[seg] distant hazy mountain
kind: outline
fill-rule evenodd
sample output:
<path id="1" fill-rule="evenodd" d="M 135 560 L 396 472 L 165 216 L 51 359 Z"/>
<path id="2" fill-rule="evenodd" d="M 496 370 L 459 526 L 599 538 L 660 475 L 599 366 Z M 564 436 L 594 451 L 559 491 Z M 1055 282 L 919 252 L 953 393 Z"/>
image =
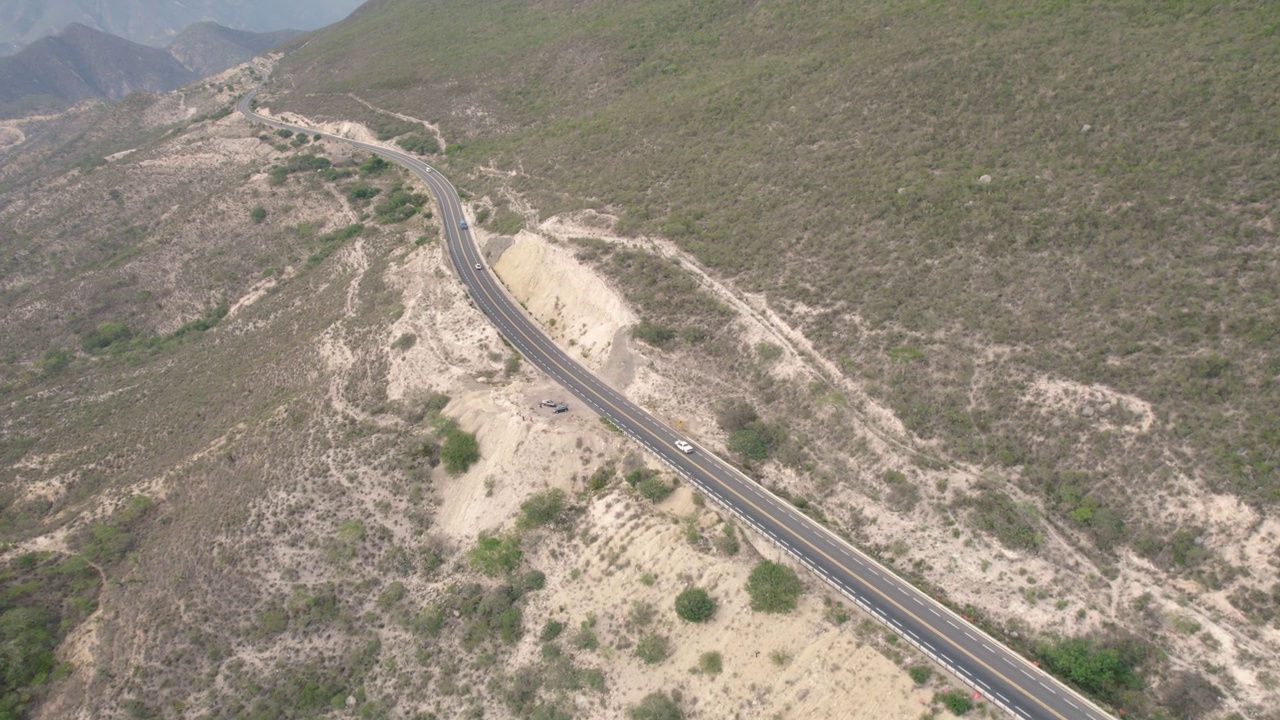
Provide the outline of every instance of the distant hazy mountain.
<path id="1" fill-rule="evenodd" d="M 257 33 L 227 28 L 212 22 L 202 22 L 187 27 L 167 47 L 168 52 L 186 67 L 202 77 L 211 75 L 250 59 L 254 56 L 300 34 L 299 30 L 283 30 L 267 33 Z"/>
<path id="2" fill-rule="evenodd" d="M 95 97 L 119 99 L 135 91 L 160 92 L 175 88 L 198 78 L 198 74 L 187 68 L 166 50 L 148 47 L 78 24 L 73 24 L 57 35 L 38 40 L 12 57 L 0 58 L 0 103 L 7 103 L 29 96 L 47 96 L 70 102 Z"/>
<path id="3" fill-rule="evenodd" d="M 160 47 L 167 45 L 185 28 L 199 22 L 212 21 L 229 28 L 257 32 L 267 32 L 290 28 L 309 30 L 341 20 L 360 4 L 361 0 L 0 0 L 0 55 L 9 55 L 41 38 L 54 35 L 72 23 L 77 23 L 146 45 Z"/>
<path id="4" fill-rule="evenodd" d="M 297 30 L 258 33 L 229 29 L 212 22 L 191 25 L 175 38 L 167 49 L 152 48 L 75 23 L 58 35 L 38 40 L 12 57 L 0 57 L 0 106 L 20 99 L 49 98 L 69 102 L 96 97 L 115 100 L 136 91 L 163 92 L 236 65 L 299 34 Z"/>

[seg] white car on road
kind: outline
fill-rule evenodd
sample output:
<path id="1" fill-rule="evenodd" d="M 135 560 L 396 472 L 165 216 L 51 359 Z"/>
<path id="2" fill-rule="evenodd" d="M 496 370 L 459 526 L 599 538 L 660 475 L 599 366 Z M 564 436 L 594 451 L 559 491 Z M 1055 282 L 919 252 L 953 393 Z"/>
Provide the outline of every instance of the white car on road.
<path id="1" fill-rule="evenodd" d="M 676 448 L 686 454 L 692 453 L 694 449 L 691 444 L 684 440 L 677 440 L 674 444 Z"/>

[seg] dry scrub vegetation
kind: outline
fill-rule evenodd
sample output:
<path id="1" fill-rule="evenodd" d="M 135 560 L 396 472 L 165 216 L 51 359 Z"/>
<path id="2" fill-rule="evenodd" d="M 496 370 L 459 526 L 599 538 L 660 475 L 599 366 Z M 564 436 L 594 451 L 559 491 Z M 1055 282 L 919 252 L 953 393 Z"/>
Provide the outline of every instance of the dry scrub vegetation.
<path id="1" fill-rule="evenodd" d="M 1063 647 L 1037 647 L 1046 631 L 1103 643 L 1145 679 L 1100 683 L 1094 694 L 1133 713 L 1188 717 L 1274 714 L 1279 667 L 1277 611 L 1278 365 L 1274 88 L 1279 20 L 1274 3 L 985 3 L 741 3 L 668 1 L 635 5 L 552 2 L 489 13 L 464 3 L 389 2 L 286 59 L 276 102 L 321 118 L 366 118 L 388 140 L 439 128 L 450 140 L 436 157 L 471 190 L 481 226 L 506 235 L 522 228 L 551 235 L 617 284 L 637 316 L 636 338 L 654 348 L 656 369 L 682 391 L 639 396 L 740 458 L 747 468 L 962 605 L 972 605 L 1010 641 L 1047 660 Z M 715 417 L 709 399 L 748 399 L 752 412 Z"/>
<path id="2" fill-rule="evenodd" d="M 452 274 L 420 188 L 401 172 L 334 143 L 269 132 L 223 111 L 254 79 L 242 70 L 205 88 L 27 124 L 33 145 L 14 148 L 15 173 L 1 195 L 5 355 L 0 366 L 0 539 L 4 540 L 0 604 L 7 661 L 2 711 L 40 718 L 210 717 L 613 718 L 675 709 L 685 717 L 948 717 L 950 685 L 890 637 L 808 582 L 792 614 L 754 614 L 746 586 L 759 555 L 745 536 L 586 412 L 552 415 L 536 403 L 559 390 L 520 361 L 467 301 Z M 554 332 L 623 386 L 645 394 L 670 385 L 626 338 L 635 317 L 609 284 L 579 267 L 580 280 L 527 299 L 561 319 Z M 676 600 L 691 585 L 706 590 L 715 608 L 677 610 Z M 499 268 L 509 268 L 519 249 L 490 243 Z M 43 169 L 38 159 L 51 153 L 68 162 Z M 577 268 L 570 251 L 549 260 Z M 121 129 L 142 127 L 131 145 Z M 529 277 L 547 265 L 522 264 Z"/>
<path id="3" fill-rule="evenodd" d="M 1275 718 L 1280 665 L 1280 523 L 1277 518 L 1275 151 L 1274 4 L 1005 5 L 664 2 L 487 8 L 390 0 L 298 51 L 262 98 L 279 114 L 430 155 L 460 187 L 497 274 L 555 338 L 633 397 L 1109 707 L 1150 718 Z M 899 643 L 809 587 L 793 616 L 753 615 L 747 590 L 753 543 L 579 409 L 553 418 L 535 405 L 557 389 L 525 366 L 466 302 L 443 259 L 428 204 L 405 175 L 331 142 L 269 132 L 226 114 L 252 75 L 241 70 L 182 93 L 13 122 L 0 173 L 0 336 L 0 484 L 8 631 L 32 671 L 6 707 L 31 703 L 41 717 L 185 716 L 592 717 L 646 716 L 918 717 L 965 704 Z M 680 620 L 673 602 L 690 586 L 705 589 L 716 605 L 708 623 Z"/>

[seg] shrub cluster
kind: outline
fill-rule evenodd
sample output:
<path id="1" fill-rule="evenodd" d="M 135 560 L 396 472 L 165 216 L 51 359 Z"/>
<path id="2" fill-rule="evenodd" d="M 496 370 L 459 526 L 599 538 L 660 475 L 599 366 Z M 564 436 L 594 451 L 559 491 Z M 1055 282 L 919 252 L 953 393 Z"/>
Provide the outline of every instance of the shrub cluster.
<path id="1" fill-rule="evenodd" d="M 463 473 L 475 462 L 479 459 L 478 443 L 474 434 L 463 431 L 451 423 L 445 432 L 444 441 L 440 450 L 440 458 L 444 463 L 446 471 L 453 476 Z"/>
<path id="2" fill-rule="evenodd" d="M 716 608 L 715 602 L 704 589 L 696 587 L 689 587 L 680 593 L 675 600 L 675 609 L 678 616 L 687 621 L 697 623 L 705 622 L 713 616 Z"/>
<path id="3" fill-rule="evenodd" d="M 520 515 L 518 525 L 524 529 L 552 524 L 561 519 L 566 508 L 565 493 L 558 488 L 551 488 L 532 496 L 521 504 Z"/>
<path id="4" fill-rule="evenodd" d="M 518 567 L 522 557 L 521 542 L 519 536 L 511 535 L 504 536 L 481 532 L 478 537 L 475 546 L 468 555 L 471 566 L 480 573 L 492 577 L 512 573 Z"/>
<path id="5" fill-rule="evenodd" d="M 746 588 L 751 600 L 751 608 L 756 611 L 770 613 L 788 613 L 795 609 L 798 599 L 805 589 L 803 583 L 790 567 L 763 559 L 755 567 L 749 575 Z"/>

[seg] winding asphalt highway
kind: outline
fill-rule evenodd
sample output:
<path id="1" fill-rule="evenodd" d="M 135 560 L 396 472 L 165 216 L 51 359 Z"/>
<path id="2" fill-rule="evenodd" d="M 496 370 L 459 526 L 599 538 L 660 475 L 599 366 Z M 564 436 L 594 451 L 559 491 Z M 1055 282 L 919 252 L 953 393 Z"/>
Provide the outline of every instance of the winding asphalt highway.
<path id="1" fill-rule="evenodd" d="M 460 227 L 465 215 L 455 187 L 434 169 L 412 155 L 383 146 L 366 143 L 267 118 L 249 109 L 256 87 L 239 101 L 236 109 L 251 121 L 344 142 L 405 166 L 428 186 L 438 205 L 450 257 L 473 302 L 524 357 L 734 515 L 765 536 L 857 606 L 945 668 L 982 699 L 1014 717 L 1029 720 L 1110 720 L 1110 715 L 875 561 L 700 446 L 687 455 L 673 444 L 684 437 L 602 381 L 555 344 L 520 307 L 490 273 L 468 229 Z"/>

